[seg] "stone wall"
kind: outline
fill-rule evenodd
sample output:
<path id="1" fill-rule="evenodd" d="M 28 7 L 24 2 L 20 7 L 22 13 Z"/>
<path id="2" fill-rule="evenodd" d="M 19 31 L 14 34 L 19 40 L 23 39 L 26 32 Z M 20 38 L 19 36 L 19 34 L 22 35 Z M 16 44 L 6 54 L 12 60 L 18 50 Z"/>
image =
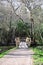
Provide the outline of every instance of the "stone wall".
<path id="1" fill-rule="evenodd" d="M 16 46 L 16 47 L 19 46 L 20 42 L 20 38 L 18 37 L 15 38 Z"/>
<path id="2" fill-rule="evenodd" d="M 18 37 L 15 38 L 16 46 L 16 47 L 19 46 L 20 42 L 24 42 L 26 42 L 29 47 L 31 43 L 31 38 L 27 37 L 26 36 L 25 41 L 24 41 L 24 37 L 22 41 L 19 37 Z"/>
<path id="3" fill-rule="evenodd" d="M 31 38 L 27 37 L 26 40 L 27 45 L 30 46 L 31 42 Z"/>

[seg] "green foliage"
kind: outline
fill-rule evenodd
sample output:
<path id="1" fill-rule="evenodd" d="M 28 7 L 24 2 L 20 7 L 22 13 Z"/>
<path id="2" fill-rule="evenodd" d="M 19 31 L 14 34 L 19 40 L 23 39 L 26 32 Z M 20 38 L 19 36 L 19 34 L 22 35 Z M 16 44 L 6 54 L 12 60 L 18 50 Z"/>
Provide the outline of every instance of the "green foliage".
<path id="1" fill-rule="evenodd" d="M 8 31 L 4 28 L 2 28 L 0 35 L 0 42 L 5 44 L 6 45 L 10 45 L 8 44 L 13 42 L 12 41 L 14 42 L 14 35 L 13 28 L 8 30 Z"/>
<path id="2" fill-rule="evenodd" d="M 19 20 L 17 24 L 16 30 L 15 33 L 16 36 L 28 36 L 30 35 L 30 25 L 27 23 L 22 22 L 24 21 Z M 18 35 L 17 34 L 18 32 Z"/>
<path id="3" fill-rule="evenodd" d="M 43 23 L 38 24 L 36 25 L 35 23 L 34 27 L 35 25 L 34 30 L 34 37 L 37 41 L 38 39 L 38 43 L 43 44 Z"/>
<path id="4" fill-rule="evenodd" d="M 40 46 L 39 48 L 37 47 L 33 49 L 34 53 L 34 57 L 33 55 L 34 61 L 34 65 L 43 65 L 43 48 L 42 46 L 40 50 Z"/>

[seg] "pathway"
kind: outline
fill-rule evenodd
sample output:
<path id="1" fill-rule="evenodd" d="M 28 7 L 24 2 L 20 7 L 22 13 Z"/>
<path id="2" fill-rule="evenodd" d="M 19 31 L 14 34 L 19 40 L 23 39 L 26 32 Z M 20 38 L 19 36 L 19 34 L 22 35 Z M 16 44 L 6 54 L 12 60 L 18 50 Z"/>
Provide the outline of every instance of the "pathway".
<path id="1" fill-rule="evenodd" d="M 2 58 L 0 58 L 0 65 L 33 65 L 33 59 L 32 54 L 33 56 L 33 51 L 30 49 L 20 49 L 14 50 L 15 49 L 12 50 L 6 55 Z"/>

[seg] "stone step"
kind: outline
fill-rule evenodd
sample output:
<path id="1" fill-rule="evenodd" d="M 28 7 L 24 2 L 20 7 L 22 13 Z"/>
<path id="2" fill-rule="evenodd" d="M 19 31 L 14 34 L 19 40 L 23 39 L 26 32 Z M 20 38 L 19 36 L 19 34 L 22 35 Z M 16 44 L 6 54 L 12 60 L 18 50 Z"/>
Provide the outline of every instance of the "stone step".
<path id="1" fill-rule="evenodd" d="M 28 48 L 27 43 L 25 42 L 20 42 L 19 47 L 20 48 Z"/>

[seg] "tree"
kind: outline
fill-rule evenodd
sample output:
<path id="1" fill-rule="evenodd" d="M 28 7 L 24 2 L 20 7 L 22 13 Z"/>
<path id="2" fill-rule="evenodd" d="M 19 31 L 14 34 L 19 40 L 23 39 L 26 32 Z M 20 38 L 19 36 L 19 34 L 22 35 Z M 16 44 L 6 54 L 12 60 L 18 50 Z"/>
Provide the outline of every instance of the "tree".
<path id="1" fill-rule="evenodd" d="M 25 23 L 21 20 L 19 20 L 17 24 L 17 26 L 15 32 L 15 36 L 26 37 L 26 36 L 30 37 L 30 27 L 31 27 L 29 23 Z"/>

